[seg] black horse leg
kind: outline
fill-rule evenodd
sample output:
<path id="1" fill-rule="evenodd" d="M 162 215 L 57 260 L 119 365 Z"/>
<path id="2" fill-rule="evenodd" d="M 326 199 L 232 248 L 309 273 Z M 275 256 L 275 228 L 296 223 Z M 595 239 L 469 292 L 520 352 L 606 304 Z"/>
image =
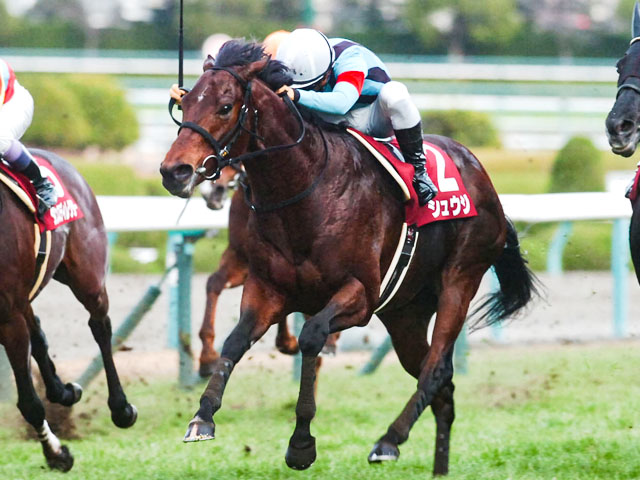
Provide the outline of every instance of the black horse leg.
<path id="1" fill-rule="evenodd" d="M 387 431 L 377 442 L 369 455 L 369 463 L 398 459 L 399 455 L 398 446 L 408 439 L 411 428 L 428 405 L 432 405 L 437 395 L 447 394 L 442 389 L 449 385 L 453 376 L 452 353 L 454 343 L 463 325 L 470 302 L 477 290 L 484 270 L 478 269 L 478 274 L 472 277 L 466 270 L 467 278 L 459 278 L 455 270 L 449 278 L 446 274 L 443 283 L 443 289 L 438 300 L 438 308 L 431 346 L 421 367 L 417 389 L 401 413 L 389 427 Z M 434 475 L 448 472 L 448 454 L 438 454 L 438 448 L 448 445 L 448 432 L 451 426 L 445 427 L 447 420 L 446 406 L 441 413 L 437 404 L 436 415 L 443 413 L 442 428 L 438 428 L 438 433 L 445 433 L 444 440 L 436 442 L 436 461 L 434 465 Z M 453 409 L 451 408 L 450 417 L 453 422 Z"/>
<path id="2" fill-rule="evenodd" d="M 31 354 L 37 363 L 46 388 L 46 395 L 48 400 L 53 403 L 57 403 L 68 407 L 78 402 L 82 395 L 82 390 L 81 386 L 75 383 L 68 383 L 65 385 L 57 375 L 55 366 L 52 361 L 48 353 L 48 345 L 46 337 L 41 327 L 40 321 L 37 316 L 33 316 L 33 320 L 31 328 Z"/>
<path id="3" fill-rule="evenodd" d="M 434 475 L 448 475 L 450 436 L 451 428 L 455 418 L 454 401 L 454 383 L 450 381 L 443 385 L 433 399 L 431 406 L 436 422 L 436 435 L 434 465 L 433 471 Z M 445 371 L 453 371 L 453 349 L 451 349 L 449 354 L 445 356 Z"/>
<path id="4" fill-rule="evenodd" d="M 113 358 L 111 343 L 112 331 L 110 318 L 107 314 L 108 308 L 108 299 L 104 287 L 97 296 L 90 303 L 84 304 L 90 313 L 89 325 L 94 338 L 100 349 L 106 375 L 108 390 L 108 404 L 111 411 L 111 417 L 114 424 L 121 428 L 128 428 L 135 424 L 137 417 L 137 410 L 134 405 L 128 403 L 126 396 L 122 388 Z"/>
<path id="5" fill-rule="evenodd" d="M 298 341 L 302 357 L 301 377 L 298 401 L 296 407 L 296 426 L 289 443 L 285 458 L 287 464 L 290 468 L 301 470 L 309 468 L 316 458 L 315 438 L 310 433 L 310 424 L 315 415 L 316 409 L 315 397 L 316 359 L 326 343 L 329 334 L 361 323 L 367 316 L 367 304 L 363 286 L 358 280 L 353 280 L 339 291 L 320 312 L 306 321 L 299 336 Z"/>
<path id="6" fill-rule="evenodd" d="M 0 342 L 5 346 L 6 352 L 14 373 L 18 395 L 18 408 L 27 422 L 36 430 L 49 468 L 61 470 L 65 472 L 70 470 L 73 465 L 73 458 L 66 446 L 62 445 L 58 438 L 51 431 L 45 417 L 45 411 L 43 403 L 38 397 L 32 382 L 29 353 L 30 347 L 29 333 L 24 316 L 20 316 L 8 324 L 0 325 Z"/>
<path id="7" fill-rule="evenodd" d="M 220 357 L 214 361 L 210 380 L 200 399 L 200 407 L 189 424 L 183 442 L 190 442 L 215 439 L 215 424 L 212 417 L 220 408 L 224 391 L 230 375 L 234 367 L 253 343 L 261 338 L 270 326 L 278 321 L 283 315 L 283 303 L 280 297 L 257 282 L 248 278 L 243 293 L 240 320 L 224 342 Z"/>

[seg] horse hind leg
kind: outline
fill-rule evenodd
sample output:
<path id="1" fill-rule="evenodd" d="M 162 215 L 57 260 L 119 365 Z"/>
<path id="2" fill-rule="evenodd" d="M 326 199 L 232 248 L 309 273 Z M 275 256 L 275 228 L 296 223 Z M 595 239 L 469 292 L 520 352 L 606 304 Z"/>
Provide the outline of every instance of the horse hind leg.
<path id="1" fill-rule="evenodd" d="M 128 428 L 135 424 L 137 417 L 137 408 L 128 402 L 120 382 L 113 358 L 111 345 L 112 331 L 110 318 L 107 313 L 108 309 L 108 299 L 106 290 L 103 286 L 97 294 L 84 297 L 81 301 L 90 313 L 89 325 L 94 338 L 100 349 L 107 381 L 108 391 L 108 405 L 111 411 L 111 417 L 114 424 L 120 428 Z"/>
<path id="2" fill-rule="evenodd" d="M 82 396 L 82 389 L 79 384 L 71 382 L 64 385 L 57 374 L 55 366 L 48 353 L 48 345 L 46 337 L 41 327 L 40 321 L 37 316 L 32 316 L 30 340 L 31 344 L 31 354 L 37 363 L 45 385 L 47 398 L 50 402 L 69 407 L 78 402 Z"/>
<path id="3" fill-rule="evenodd" d="M 20 315 L 13 319 L 11 323 L 2 325 L 0 329 L 0 343 L 4 345 L 14 373 L 18 394 L 18 408 L 25 419 L 35 430 L 41 443 L 45 458 L 50 468 L 66 472 L 72 468 L 74 460 L 67 447 L 63 445 L 51 430 L 45 418 L 45 409 L 43 403 L 38 397 L 32 382 L 29 353 L 30 347 L 30 339 L 25 317 Z"/>
<path id="4" fill-rule="evenodd" d="M 478 268 L 475 273 L 461 269 L 465 276 L 461 278 L 455 270 L 444 274 L 443 289 L 438 300 L 438 310 L 432 338 L 432 344 L 424 360 L 421 364 L 418 379 L 418 387 L 401 413 L 389 427 L 386 433 L 379 440 L 370 454 L 369 461 L 374 462 L 377 456 L 382 456 L 383 461 L 388 448 L 402 444 L 407 440 L 411 429 L 426 407 L 434 403 L 439 394 L 446 402 L 447 390 L 442 390 L 451 385 L 453 374 L 452 353 L 455 341 L 464 323 L 470 302 L 477 290 L 484 270 Z M 434 464 L 434 475 L 445 474 L 448 470 L 448 456 L 449 434 L 453 417 L 453 389 L 450 388 L 451 408 L 447 411 L 447 404 L 437 403 L 434 412 L 439 433 L 443 437 L 436 440 L 436 456 Z M 403 346 L 392 337 L 396 349 Z"/>
<path id="5" fill-rule="evenodd" d="M 455 418 L 454 399 L 454 385 L 451 380 L 443 385 L 433 399 L 431 406 L 435 418 L 436 426 L 436 435 L 434 465 L 433 475 L 448 475 L 449 453 L 451 428 Z M 453 372 L 453 348 L 445 358 L 447 364 L 446 369 Z"/>

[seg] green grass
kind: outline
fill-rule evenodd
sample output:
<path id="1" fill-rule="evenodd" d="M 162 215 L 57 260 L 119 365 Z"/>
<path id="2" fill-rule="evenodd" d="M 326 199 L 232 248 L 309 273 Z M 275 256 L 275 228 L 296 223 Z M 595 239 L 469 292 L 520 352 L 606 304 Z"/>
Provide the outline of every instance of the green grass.
<path id="1" fill-rule="evenodd" d="M 414 427 L 397 463 L 370 467 L 365 459 L 372 445 L 399 412 L 415 387 L 415 382 L 394 363 L 386 364 L 371 377 L 355 376 L 360 364 L 347 363 L 339 357 L 326 362 L 320 377 L 317 415 L 311 428 L 318 445 L 318 460 L 307 472 L 297 472 L 287 469 L 283 457 L 293 426 L 297 386 L 290 378 L 289 362 L 260 368 L 243 361 L 236 369 L 228 385 L 222 408 L 216 417 L 217 440 L 184 446 L 180 440 L 197 405 L 202 386 L 187 392 L 179 390 L 172 381 L 126 382 L 128 397 L 139 407 L 139 421 L 131 430 L 121 431 L 112 426 L 106 409 L 103 386 L 93 386 L 75 410 L 76 425 L 83 438 L 67 441 L 77 463 L 65 479 L 271 479 L 400 479 L 429 478 L 433 459 L 433 418 L 428 410 Z M 640 479 L 640 381 L 640 349 L 638 343 L 613 343 L 605 345 L 478 349 L 471 352 L 469 374 L 456 376 L 456 420 L 452 437 L 450 479 Z M 37 442 L 17 439 L 16 430 L 9 427 L 18 412 L 12 405 L 0 405 L 0 479 L 38 479 L 63 478 L 47 471 Z"/>

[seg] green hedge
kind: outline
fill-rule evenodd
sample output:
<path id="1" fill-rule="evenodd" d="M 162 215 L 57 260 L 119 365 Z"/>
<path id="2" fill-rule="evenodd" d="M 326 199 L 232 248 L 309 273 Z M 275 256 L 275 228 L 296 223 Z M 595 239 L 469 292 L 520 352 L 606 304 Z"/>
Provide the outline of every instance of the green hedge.
<path id="1" fill-rule="evenodd" d="M 441 135 L 449 137 L 468 147 L 477 147 L 481 146 L 492 147 L 499 147 L 500 143 L 497 131 L 493 124 L 489 115 L 485 113 L 459 110 L 449 110 L 445 111 L 431 111 L 422 113 L 423 126 L 425 133 Z"/>
<path id="2" fill-rule="evenodd" d="M 133 107 L 127 103 L 124 90 L 118 86 L 114 77 L 98 75 L 31 75 L 20 75 L 19 80 L 30 92 L 34 99 L 35 106 L 33 122 L 24 136 L 25 143 L 46 148 L 59 148 L 82 149 L 88 146 L 96 146 L 104 150 L 120 150 L 136 141 L 139 136 L 139 126 Z"/>
<path id="3" fill-rule="evenodd" d="M 549 192 L 577 192 L 604 191 L 604 165 L 601 153 L 588 138 L 580 137 L 573 137 L 568 142 L 559 152 L 554 161 L 551 173 L 551 182 Z"/>

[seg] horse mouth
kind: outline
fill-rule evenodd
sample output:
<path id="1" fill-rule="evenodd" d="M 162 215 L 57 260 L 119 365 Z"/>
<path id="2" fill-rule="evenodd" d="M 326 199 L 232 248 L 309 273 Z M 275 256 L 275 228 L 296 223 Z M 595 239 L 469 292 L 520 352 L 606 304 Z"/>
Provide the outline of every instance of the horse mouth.
<path id="1" fill-rule="evenodd" d="M 638 142 L 640 139 L 640 132 L 636 131 L 630 135 L 626 136 L 614 136 L 608 135 L 608 139 L 611 149 L 614 154 L 619 155 L 626 157 L 630 157 L 634 154 L 637 147 Z"/>
<path id="2" fill-rule="evenodd" d="M 192 195 L 193 191 L 193 187 L 190 183 L 184 184 L 175 181 L 170 179 L 164 178 L 162 182 L 163 187 L 172 195 L 177 196 L 181 198 L 188 198 Z"/>

